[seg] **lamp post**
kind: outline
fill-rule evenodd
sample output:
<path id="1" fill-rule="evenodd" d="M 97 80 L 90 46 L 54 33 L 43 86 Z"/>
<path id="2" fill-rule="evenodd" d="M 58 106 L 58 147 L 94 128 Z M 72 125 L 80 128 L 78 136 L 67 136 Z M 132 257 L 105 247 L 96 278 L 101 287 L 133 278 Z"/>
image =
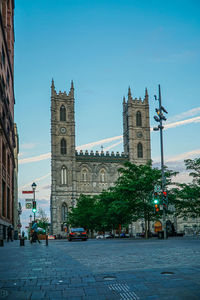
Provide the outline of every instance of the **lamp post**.
<path id="1" fill-rule="evenodd" d="M 164 127 L 162 122 L 167 120 L 165 116 L 164 117 L 164 113 L 168 113 L 164 107 L 162 106 L 161 97 L 161 92 L 160 83 L 158 87 L 159 89 L 159 93 L 158 100 L 156 95 L 154 96 L 156 101 L 157 99 L 159 102 L 159 108 L 156 108 L 156 110 L 157 116 L 154 116 L 154 120 L 160 124 L 158 126 L 153 128 L 154 131 L 159 131 L 160 129 L 160 139 L 161 157 L 161 163 L 162 185 L 162 198 L 163 196 L 163 192 L 165 191 L 165 187 L 166 183 L 164 172 L 164 160 L 163 141 L 163 131 Z M 166 214 L 165 207 L 163 204 L 163 219 L 164 235 L 164 239 L 168 238 L 167 237 L 166 224 Z"/>
<path id="2" fill-rule="evenodd" d="M 30 214 L 29 218 L 30 216 L 30 224 L 32 221 L 32 215 Z"/>
<path id="3" fill-rule="evenodd" d="M 35 202 L 35 191 L 37 186 L 35 182 L 34 181 L 32 185 L 33 193 L 33 202 Z M 37 211 L 33 211 L 34 215 L 34 222 L 35 220 L 35 212 Z"/>

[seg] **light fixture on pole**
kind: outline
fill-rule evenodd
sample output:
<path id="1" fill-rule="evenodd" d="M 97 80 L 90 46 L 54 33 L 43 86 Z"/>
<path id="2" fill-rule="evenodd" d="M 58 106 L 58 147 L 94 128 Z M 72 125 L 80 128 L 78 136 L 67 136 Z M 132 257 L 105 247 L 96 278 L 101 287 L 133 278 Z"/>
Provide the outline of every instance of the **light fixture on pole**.
<path id="1" fill-rule="evenodd" d="M 159 101 L 159 108 L 156 108 L 155 110 L 157 115 L 155 117 L 154 115 L 154 120 L 160 124 L 158 126 L 153 128 L 154 131 L 156 131 L 160 130 L 160 134 L 161 160 L 161 164 L 162 182 L 162 193 L 165 192 L 165 184 L 166 182 L 164 172 L 164 160 L 163 141 L 163 131 L 164 127 L 162 124 L 162 122 L 167 120 L 165 116 L 164 117 L 164 113 L 168 113 L 166 109 L 162 106 L 161 99 L 161 94 L 160 83 L 158 87 L 159 89 L 159 95 L 158 99 L 156 95 L 153 96 L 156 98 L 154 99 Z M 164 235 L 164 239 L 168 238 L 167 237 L 166 224 L 166 208 L 168 207 L 163 205 L 163 219 Z"/>
<path id="2" fill-rule="evenodd" d="M 33 201 L 32 210 L 34 214 L 34 222 L 35 220 L 36 206 L 35 195 L 35 191 L 37 186 L 35 182 L 34 181 L 32 185 L 33 193 Z"/>

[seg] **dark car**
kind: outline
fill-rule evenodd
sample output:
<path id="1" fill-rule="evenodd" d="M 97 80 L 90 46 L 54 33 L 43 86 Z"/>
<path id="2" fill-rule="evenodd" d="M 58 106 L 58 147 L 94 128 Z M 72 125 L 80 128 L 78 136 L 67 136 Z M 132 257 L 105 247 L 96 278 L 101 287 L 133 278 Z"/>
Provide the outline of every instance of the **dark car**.
<path id="1" fill-rule="evenodd" d="M 87 233 L 84 228 L 71 228 L 69 233 L 68 236 L 68 241 L 72 241 L 74 238 L 74 240 L 77 239 L 81 239 L 82 241 L 86 241 L 88 238 Z"/>

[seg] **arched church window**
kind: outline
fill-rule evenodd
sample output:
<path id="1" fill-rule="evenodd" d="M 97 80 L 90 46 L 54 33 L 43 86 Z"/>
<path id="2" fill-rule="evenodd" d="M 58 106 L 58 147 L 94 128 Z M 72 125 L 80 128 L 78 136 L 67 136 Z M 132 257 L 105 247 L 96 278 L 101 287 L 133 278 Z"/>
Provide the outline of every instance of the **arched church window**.
<path id="1" fill-rule="evenodd" d="M 82 181 L 87 181 L 88 179 L 88 170 L 87 169 L 83 169 L 82 172 Z"/>
<path id="2" fill-rule="evenodd" d="M 66 185 L 67 183 L 67 168 L 64 166 L 62 166 L 61 171 L 61 183 L 62 185 Z"/>
<path id="3" fill-rule="evenodd" d="M 143 158 L 143 147 L 142 143 L 138 143 L 137 148 L 138 159 L 139 158 Z"/>
<path id="4" fill-rule="evenodd" d="M 63 104 L 60 108 L 60 121 L 66 121 L 66 109 L 64 105 Z"/>
<path id="5" fill-rule="evenodd" d="M 106 181 L 105 174 L 105 170 L 101 170 L 100 173 L 100 182 L 105 182 Z"/>
<path id="6" fill-rule="evenodd" d="M 68 208 L 66 204 L 67 203 L 63 203 L 61 209 L 61 214 L 62 222 L 66 222 L 68 217 Z"/>
<path id="7" fill-rule="evenodd" d="M 65 155 L 67 153 L 66 148 L 66 141 L 63 137 L 63 139 L 61 139 L 61 145 L 60 143 L 61 149 L 60 150 L 62 155 Z"/>
<path id="8" fill-rule="evenodd" d="M 137 111 L 136 116 L 136 126 L 141 127 L 142 125 L 142 116 L 140 111 Z"/>

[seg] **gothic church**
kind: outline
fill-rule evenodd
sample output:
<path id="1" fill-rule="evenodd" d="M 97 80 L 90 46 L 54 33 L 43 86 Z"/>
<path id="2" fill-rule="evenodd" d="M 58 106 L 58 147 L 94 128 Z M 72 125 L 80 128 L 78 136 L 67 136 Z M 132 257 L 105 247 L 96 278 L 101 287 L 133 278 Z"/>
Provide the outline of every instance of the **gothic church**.
<path id="1" fill-rule="evenodd" d="M 118 169 L 127 161 L 139 164 L 144 164 L 151 159 L 150 138 L 149 109 L 148 94 L 146 89 L 144 99 L 133 99 L 129 87 L 127 102 L 124 96 L 123 103 L 123 135 L 124 153 L 105 152 L 81 151 L 77 153 L 75 143 L 75 131 L 74 90 L 73 82 L 71 82 L 71 87 L 69 93 L 63 92 L 56 93 L 53 79 L 52 81 L 51 90 L 51 152 L 52 156 L 51 161 L 51 174 L 52 178 L 51 191 L 51 214 L 52 234 L 59 235 L 64 235 L 64 225 L 67 219 L 69 208 L 76 205 L 76 200 L 81 194 L 92 195 L 98 194 L 103 190 L 113 186 L 118 177 Z"/>

